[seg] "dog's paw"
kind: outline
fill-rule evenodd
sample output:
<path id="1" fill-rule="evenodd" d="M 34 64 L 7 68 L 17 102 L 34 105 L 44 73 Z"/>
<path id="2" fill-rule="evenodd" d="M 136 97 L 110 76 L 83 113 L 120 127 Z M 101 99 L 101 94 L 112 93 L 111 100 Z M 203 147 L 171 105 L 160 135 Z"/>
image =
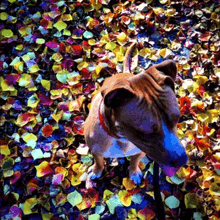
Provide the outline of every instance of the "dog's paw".
<path id="1" fill-rule="evenodd" d="M 142 180 L 143 175 L 141 170 L 139 168 L 134 171 L 132 170 L 129 170 L 129 177 L 136 185 L 140 185 L 140 184 Z"/>
<path id="2" fill-rule="evenodd" d="M 89 166 L 88 173 L 88 177 L 93 180 L 93 179 L 97 179 L 97 178 L 101 177 L 103 169 L 104 169 L 104 167 L 101 169 L 99 169 L 95 168 L 95 164 L 93 165 L 90 167 Z"/>

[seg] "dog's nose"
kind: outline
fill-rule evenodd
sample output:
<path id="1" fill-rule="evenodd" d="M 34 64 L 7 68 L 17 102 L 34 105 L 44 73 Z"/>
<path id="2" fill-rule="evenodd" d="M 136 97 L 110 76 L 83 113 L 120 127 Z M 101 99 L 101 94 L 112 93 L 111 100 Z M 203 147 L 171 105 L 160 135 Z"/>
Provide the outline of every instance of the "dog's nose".
<path id="1" fill-rule="evenodd" d="M 168 153 L 169 157 L 169 166 L 173 167 L 178 168 L 186 164 L 186 163 L 188 159 L 185 148 L 182 145 L 175 133 L 169 131 L 169 130 L 165 123 L 162 120 L 162 125 L 164 133 L 164 140 L 163 140 L 165 151 Z"/>
<path id="2" fill-rule="evenodd" d="M 176 168 L 179 167 L 178 163 L 179 165 L 179 161 L 178 160 L 174 160 L 170 162 L 170 164 L 171 166 Z"/>
<path id="3" fill-rule="evenodd" d="M 170 166 L 175 167 L 173 168 L 178 168 L 185 164 L 185 163 L 179 161 L 181 160 L 174 160 L 170 162 Z"/>
<path id="4" fill-rule="evenodd" d="M 183 155 L 179 155 L 174 159 L 172 159 L 169 163 L 169 165 L 175 168 L 178 168 L 186 164 L 186 163 L 188 159 L 187 155 L 184 151 L 182 154 Z"/>

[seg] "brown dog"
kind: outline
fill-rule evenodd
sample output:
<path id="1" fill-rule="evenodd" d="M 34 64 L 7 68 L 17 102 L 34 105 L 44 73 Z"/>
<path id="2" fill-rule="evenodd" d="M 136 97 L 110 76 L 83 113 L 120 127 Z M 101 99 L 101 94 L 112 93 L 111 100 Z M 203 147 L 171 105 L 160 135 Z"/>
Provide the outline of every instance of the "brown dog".
<path id="1" fill-rule="evenodd" d="M 93 155 L 95 161 L 94 165 L 89 168 L 89 178 L 94 179 L 100 177 L 104 168 L 104 157 L 122 157 L 131 156 L 129 171 L 129 177 L 137 184 L 141 183 L 142 173 L 138 166 L 141 159 L 146 155 L 155 161 L 159 163 L 165 174 L 171 176 L 183 165 L 187 162 L 187 156 L 185 150 L 176 135 L 176 127 L 180 114 L 174 91 L 174 81 L 176 77 L 177 70 L 174 62 L 170 60 L 165 61 L 151 67 L 144 72 L 136 75 L 130 73 L 129 66 L 129 60 L 136 43 L 133 43 L 126 52 L 124 64 L 124 73 L 116 74 L 105 80 L 102 86 L 92 100 L 90 112 L 85 122 L 84 129 L 85 140 Z"/>

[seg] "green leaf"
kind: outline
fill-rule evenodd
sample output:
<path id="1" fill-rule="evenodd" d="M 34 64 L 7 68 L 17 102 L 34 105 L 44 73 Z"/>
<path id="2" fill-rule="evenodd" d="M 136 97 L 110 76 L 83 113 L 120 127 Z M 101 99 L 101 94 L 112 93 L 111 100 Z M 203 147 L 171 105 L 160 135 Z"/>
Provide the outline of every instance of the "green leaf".
<path id="1" fill-rule="evenodd" d="M 67 74 L 68 73 L 66 73 L 60 72 L 62 73 L 58 73 L 57 72 L 56 77 L 60 82 L 65 83 L 66 83 L 67 79 L 68 79 Z"/>
<path id="2" fill-rule="evenodd" d="M 114 214 L 115 210 L 115 208 L 119 206 L 122 207 L 123 207 L 122 203 L 121 203 L 119 198 L 118 195 L 115 195 L 111 197 L 106 203 L 108 207 L 111 214 Z"/>
<path id="3" fill-rule="evenodd" d="M 104 212 L 105 208 L 105 206 L 101 204 L 102 205 L 97 205 L 95 209 L 95 213 L 98 214 L 102 214 Z"/>
<path id="4" fill-rule="evenodd" d="M 141 203 L 143 200 L 143 195 L 139 194 L 138 192 L 136 195 L 135 193 L 132 197 L 132 201 L 137 204 L 141 204 Z"/>
<path id="5" fill-rule="evenodd" d="M 179 207 L 180 203 L 180 201 L 174 196 L 169 196 L 169 197 L 165 199 L 165 203 L 170 209 L 174 209 L 178 207 Z"/>
<path id="6" fill-rule="evenodd" d="M 186 208 L 192 208 L 192 209 L 197 207 L 198 205 L 197 195 L 194 193 L 187 193 L 185 196 L 184 200 Z"/>
<path id="7" fill-rule="evenodd" d="M 88 31 L 85 31 L 83 34 L 83 36 L 87 39 L 89 39 L 93 37 L 93 33 Z"/>
<path id="8" fill-rule="evenodd" d="M 182 184 L 185 180 L 180 178 L 175 174 L 171 177 L 170 176 L 171 181 L 176 184 L 178 185 Z"/>
<path id="9" fill-rule="evenodd" d="M 67 196 L 67 200 L 73 207 L 81 203 L 83 199 L 82 198 L 81 194 L 79 193 L 75 190 L 74 192 L 68 194 Z"/>
<path id="10" fill-rule="evenodd" d="M 88 216 L 88 220 L 100 220 L 100 215 L 98 214 L 93 214 Z"/>

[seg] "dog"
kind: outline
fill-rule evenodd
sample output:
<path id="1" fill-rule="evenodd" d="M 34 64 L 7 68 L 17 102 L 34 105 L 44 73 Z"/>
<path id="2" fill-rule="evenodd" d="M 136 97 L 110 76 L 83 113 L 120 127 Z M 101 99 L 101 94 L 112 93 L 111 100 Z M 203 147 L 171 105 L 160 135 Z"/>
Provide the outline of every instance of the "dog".
<path id="1" fill-rule="evenodd" d="M 180 115 L 178 105 L 174 91 L 174 82 L 177 72 L 175 61 L 167 60 L 159 64 L 154 65 L 141 73 L 135 75 L 130 72 L 130 58 L 137 43 L 133 42 L 127 50 L 123 64 L 123 73 L 119 73 L 107 78 L 92 100 L 89 114 L 84 125 L 84 133 L 85 141 L 91 152 L 94 158 L 94 164 L 88 169 L 89 179 L 95 179 L 100 177 L 104 168 L 104 157 L 111 158 L 125 157 L 130 156 L 131 158 L 129 168 L 129 178 L 136 184 L 141 184 L 142 173 L 139 167 L 139 162 L 145 155 L 158 163 L 165 174 L 171 176 L 182 166 L 187 162 L 187 155 L 185 149 L 180 142 L 176 133 L 176 128 Z"/>

